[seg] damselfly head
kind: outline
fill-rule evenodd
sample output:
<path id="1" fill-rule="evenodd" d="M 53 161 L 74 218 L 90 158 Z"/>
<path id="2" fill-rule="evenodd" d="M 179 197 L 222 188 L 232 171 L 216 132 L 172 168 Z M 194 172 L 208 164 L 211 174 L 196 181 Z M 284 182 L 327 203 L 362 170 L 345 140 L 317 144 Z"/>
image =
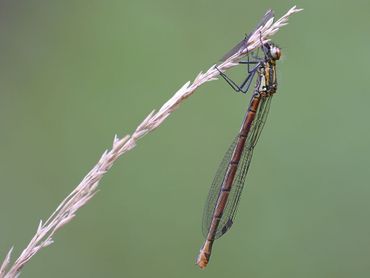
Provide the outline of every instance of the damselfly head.
<path id="1" fill-rule="evenodd" d="M 268 45 L 269 55 L 270 55 L 272 59 L 277 60 L 279 60 L 281 56 L 281 49 L 275 45 L 271 43 L 268 43 Z"/>

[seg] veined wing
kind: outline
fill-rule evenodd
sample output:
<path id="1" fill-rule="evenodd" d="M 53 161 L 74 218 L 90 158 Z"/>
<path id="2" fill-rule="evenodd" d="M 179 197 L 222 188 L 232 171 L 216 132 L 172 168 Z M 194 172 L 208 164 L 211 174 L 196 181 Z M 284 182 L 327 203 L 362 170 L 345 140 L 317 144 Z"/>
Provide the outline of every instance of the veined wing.
<path id="1" fill-rule="evenodd" d="M 241 195 L 252 157 L 254 148 L 260 136 L 268 114 L 272 97 L 263 97 L 254 120 L 250 131 L 247 138 L 237 170 L 226 205 L 215 235 L 215 239 L 219 238 L 229 230 L 233 223 L 236 213 Z M 238 137 L 237 135 L 227 151 L 217 171 L 211 186 L 203 214 L 203 221 L 202 228 L 203 234 L 206 238 L 212 220 L 214 211 L 227 168 L 236 144 Z"/>
<path id="2" fill-rule="evenodd" d="M 267 23 L 267 21 L 274 17 L 274 13 L 272 10 L 268 10 L 259 23 L 252 32 L 251 32 L 243 39 L 237 44 L 228 52 L 220 59 L 220 61 L 224 61 L 238 52 L 242 49 L 246 47 L 251 36 L 256 30 Z"/>

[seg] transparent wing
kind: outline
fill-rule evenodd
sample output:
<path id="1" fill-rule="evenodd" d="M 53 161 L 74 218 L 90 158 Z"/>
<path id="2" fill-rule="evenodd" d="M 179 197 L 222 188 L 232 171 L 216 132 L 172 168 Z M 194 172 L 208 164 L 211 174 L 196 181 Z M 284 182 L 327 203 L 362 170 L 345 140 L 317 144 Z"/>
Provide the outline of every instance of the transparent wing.
<path id="1" fill-rule="evenodd" d="M 246 37 L 237 44 L 220 59 L 220 61 L 224 61 L 238 52 L 242 49 L 246 47 L 251 36 L 256 30 L 267 23 L 267 21 L 274 17 L 274 13 L 272 10 L 268 10 L 259 23 L 254 29 L 254 30 L 247 35 L 246 36 Z"/>
<path id="2" fill-rule="evenodd" d="M 262 97 L 261 102 L 246 141 L 233 183 L 230 191 L 228 200 L 226 204 L 225 209 L 216 232 L 215 239 L 219 238 L 229 230 L 232 225 L 234 220 L 245 181 L 253 153 L 253 150 L 259 138 L 268 115 L 269 110 L 272 97 Z M 203 234 L 206 238 L 210 226 L 220 190 L 233 152 L 238 138 L 238 135 L 233 141 L 226 153 L 217 171 L 211 186 L 205 206 L 203 214 L 203 219 L 202 228 Z"/>

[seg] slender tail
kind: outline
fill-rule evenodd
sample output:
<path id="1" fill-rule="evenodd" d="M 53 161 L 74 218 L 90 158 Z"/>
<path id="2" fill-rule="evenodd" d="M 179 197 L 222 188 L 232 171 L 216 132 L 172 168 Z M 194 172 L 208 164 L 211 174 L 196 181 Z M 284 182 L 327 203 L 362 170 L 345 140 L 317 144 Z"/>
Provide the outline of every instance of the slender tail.
<path id="1" fill-rule="evenodd" d="M 196 260 L 196 264 L 202 269 L 204 269 L 207 265 L 209 261 L 211 255 L 212 247 L 214 241 L 212 240 L 207 239 L 202 247 L 198 256 Z"/>

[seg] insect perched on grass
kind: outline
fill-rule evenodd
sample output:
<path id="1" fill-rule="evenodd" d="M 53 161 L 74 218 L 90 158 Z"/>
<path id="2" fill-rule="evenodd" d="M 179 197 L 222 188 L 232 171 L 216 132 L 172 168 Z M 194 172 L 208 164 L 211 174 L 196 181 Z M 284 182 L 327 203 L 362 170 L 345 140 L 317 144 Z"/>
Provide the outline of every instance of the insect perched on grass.
<path id="1" fill-rule="evenodd" d="M 233 223 L 253 153 L 254 148 L 262 131 L 264 125 L 269 111 L 271 100 L 277 89 L 276 70 L 276 61 L 281 57 L 281 50 L 271 42 L 262 44 L 263 57 L 252 61 L 248 60 L 239 62 L 248 65 L 248 75 L 239 86 L 227 76 L 220 72 L 221 75 L 235 91 L 246 93 L 251 85 L 255 75 L 257 75 L 255 87 L 250 103 L 239 132 L 226 153 L 213 180 L 204 211 L 203 220 L 203 233 L 205 237 L 205 241 L 197 258 L 196 262 L 200 268 L 205 268 L 209 261 L 214 241 L 223 235 L 229 230 Z M 231 56 L 247 45 L 250 35 L 249 35 L 222 58 L 224 60 Z M 268 11 L 256 29 L 273 17 L 272 11 Z M 249 65 L 253 65 L 251 70 Z"/>

